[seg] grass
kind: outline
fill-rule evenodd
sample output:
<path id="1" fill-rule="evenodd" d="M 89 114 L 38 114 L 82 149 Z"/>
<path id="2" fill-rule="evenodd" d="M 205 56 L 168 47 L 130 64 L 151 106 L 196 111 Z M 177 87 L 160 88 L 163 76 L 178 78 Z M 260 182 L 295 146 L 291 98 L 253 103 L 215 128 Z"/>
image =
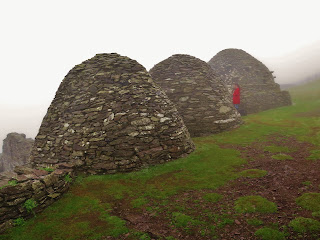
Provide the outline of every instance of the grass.
<path id="1" fill-rule="evenodd" d="M 304 194 L 296 199 L 296 203 L 300 206 L 306 209 L 311 211 L 316 212 L 320 211 L 320 193 L 304 193 Z"/>
<path id="2" fill-rule="evenodd" d="M 298 217 L 291 221 L 290 220 L 289 227 L 290 227 L 296 232 L 300 233 L 315 232 L 320 232 L 320 222 L 316 220 L 310 218 Z"/>
<path id="3" fill-rule="evenodd" d="M 320 150 L 311 150 L 310 153 L 311 153 L 309 157 L 306 159 L 313 160 L 320 160 Z"/>
<path id="4" fill-rule="evenodd" d="M 14 220 L 14 225 L 17 226 L 23 226 L 25 223 L 25 219 L 21 217 Z"/>
<path id="5" fill-rule="evenodd" d="M 138 198 L 131 201 L 131 204 L 133 208 L 140 208 L 148 203 L 148 200 L 142 197 L 140 198 Z"/>
<path id="6" fill-rule="evenodd" d="M 320 218 L 320 211 L 315 211 L 317 212 L 313 212 L 312 215 L 314 218 Z"/>
<path id="7" fill-rule="evenodd" d="M 241 172 L 240 171 L 240 176 L 244 177 L 255 178 L 262 177 L 266 175 L 267 175 L 267 171 L 258 169 L 247 169 L 249 170 L 245 170 Z"/>
<path id="8" fill-rule="evenodd" d="M 40 170 L 44 170 L 48 172 L 49 172 L 49 173 L 54 171 L 54 169 L 50 167 L 42 167 L 44 168 L 39 168 Z"/>
<path id="9" fill-rule="evenodd" d="M 255 218 L 250 218 L 252 219 L 248 219 L 246 220 L 248 224 L 254 226 L 258 226 L 263 225 L 264 222 L 262 220 Z"/>
<path id="10" fill-rule="evenodd" d="M 308 186 L 312 185 L 312 182 L 310 181 L 305 181 L 301 183 L 304 184 L 302 185 Z"/>
<path id="11" fill-rule="evenodd" d="M 287 146 L 277 146 L 273 145 L 271 146 L 266 146 L 264 149 L 264 151 L 273 152 L 271 153 L 286 152 L 290 152 L 289 147 Z"/>
<path id="12" fill-rule="evenodd" d="M 201 218 L 203 213 L 201 206 L 213 201 L 214 205 L 223 204 L 222 197 L 213 193 L 203 196 L 203 203 L 199 202 L 199 208 L 191 209 L 185 204 L 174 204 L 173 208 L 168 208 L 170 198 L 186 191 L 195 191 L 199 190 L 212 191 L 239 177 L 263 177 L 268 173 L 263 170 L 255 169 L 245 170 L 239 174 L 235 171 L 245 165 L 248 160 L 242 159 L 238 150 L 219 146 L 222 144 L 233 144 L 243 146 L 247 146 L 254 142 L 266 142 L 271 135 L 277 134 L 287 137 L 294 137 L 300 141 L 314 144 L 315 149 L 311 151 L 310 160 L 319 160 L 320 132 L 315 131 L 315 127 L 320 127 L 320 119 L 316 112 L 320 107 L 320 81 L 301 86 L 291 90 L 294 105 L 278 108 L 247 116 L 243 118 L 245 123 L 239 128 L 210 136 L 193 139 L 196 145 L 196 151 L 187 157 L 132 173 L 83 177 L 79 176 L 75 179 L 65 177 L 66 182 L 72 181 L 72 185 L 68 193 L 63 195 L 60 199 L 35 217 L 25 221 L 23 225 L 17 226 L 0 236 L 0 239 L 35 239 L 98 239 L 108 235 L 119 240 L 125 234 L 129 233 L 137 238 L 146 239 L 150 237 L 144 233 L 139 233 L 126 225 L 124 220 L 112 214 L 112 210 L 119 202 L 137 212 L 145 208 L 157 214 L 164 214 L 164 210 L 168 211 L 166 217 L 175 227 L 183 229 L 195 228 L 203 234 L 207 230 L 212 233 L 222 230 L 228 225 L 233 224 L 233 218 L 227 215 L 214 215 L 212 222 L 206 222 Z M 260 212 L 265 213 L 274 212 L 278 209 L 275 204 L 259 196 L 247 196 L 236 201 L 235 205 L 238 212 Z M 263 150 L 273 153 L 281 159 L 294 149 L 271 145 Z M 274 229 L 264 227 L 255 234 L 264 240 L 269 236 L 282 236 L 281 232 L 277 234 Z M 265 224 L 257 220 L 247 220 L 254 226 Z M 307 198 L 303 198 L 303 203 L 307 202 L 308 207 L 313 206 Z M 299 221 L 292 221 L 291 225 L 296 226 Z M 167 239 L 175 239 L 168 235 Z M 314 214 L 319 211 L 311 210 Z M 300 220 L 300 224 L 305 223 Z"/>
<path id="13" fill-rule="evenodd" d="M 272 157 L 273 159 L 278 160 L 291 160 L 294 158 L 289 155 L 280 153 L 281 154 L 273 155 Z"/>
<path id="14" fill-rule="evenodd" d="M 209 202 L 215 203 L 220 201 L 223 197 L 221 194 L 213 193 L 208 193 L 204 195 L 203 198 L 205 200 Z"/>
<path id="15" fill-rule="evenodd" d="M 33 210 L 34 208 L 38 206 L 37 202 L 36 201 L 32 199 L 29 199 L 25 201 L 24 206 L 28 212 L 32 212 L 35 217 L 35 214 Z"/>
<path id="16" fill-rule="evenodd" d="M 265 227 L 263 228 L 261 228 L 255 232 L 255 235 L 260 238 L 258 239 L 267 240 L 284 240 L 286 236 L 286 234 L 277 230 L 271 228 Z"/>
<path id="17" fill-rule="evenodd" d="M 22 226 L 18 226 L 13 229 L 12 230 L 10 235 L 4 235 L 0 236 L 0 239 L 15 239 L 19 240 L 28 239 L 79 239 L 98 239 L 102 236 L 108 235 L 109 236 L 117 237 L 128 232 L 128 229 L 125 225 L 125 221 L 115 216 L 110 215 L 108 206 L 98 202 L 97 200 L 93 200 L 88 197 L 82 197 L 76 196 L 70 193 L 66 193 L 58 202 L 56 202 L 38 216 L 29 220 Z M 32 231 L 25 231 L 25 228 L 32 229 Z"/>
<path id="18" fill-rule="evenodd" d="M 234 208 L 236 212 L 241 213 L 273 213 L 277 211 L 277 207 L 275 203 L 271 202 L 264 198 L 260 196 L 256 196 L 252 195 L 253 196 L 248 196 L 240 197 L 235 201 Z"/>
<path id="19" fill-rule="evenodd" d="M 191 226 L 196 226 L 202 224 L 201 221 L 193 219 L 192 217 L 182 213 L 178 212 L 173 212 L 172 215 L 173 222 L 172 222 L 174 226 L 178 227 L 185 228 L 185 229 Z"/>
<path id="20" fill-rule="evenodd" d="M 8 186 L 16 186 L 18 184 L 17 180 L 13 179 L 11 180 L 9 180 L 7 184 L 0 186 L 0 190 Z"/>
<path id="21" fill-rule="evenodd" d="M 72 179 L 70 175 L 68 174 L 64 176 L 64 178 L 65 182 L 70 183 L 72 182 Z"/>

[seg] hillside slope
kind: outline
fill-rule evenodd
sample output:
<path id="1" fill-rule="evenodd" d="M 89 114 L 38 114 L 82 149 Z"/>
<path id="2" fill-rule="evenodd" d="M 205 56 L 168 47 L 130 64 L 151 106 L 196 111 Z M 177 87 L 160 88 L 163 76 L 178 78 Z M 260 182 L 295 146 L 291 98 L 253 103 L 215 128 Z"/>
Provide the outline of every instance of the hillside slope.
<path id="1" fill-rule="evenodd" d="M 282 107 L 244 117 L 245 124 L 235 130 L 201 138 L 194 138 L 197 150 L 188 157 L 133 173 L 83 177 L 79 176 L 67 194 L 60 200 L 32 219 L 25 221 L 21 219 L 16 221 L 17 226 L 1 236 L 0 239 L 141 239 L 271 239 L 317 239 L 320 229 L 320 188 L 320 80 L 288 90 L 292 93 L 293 106 Z"/>

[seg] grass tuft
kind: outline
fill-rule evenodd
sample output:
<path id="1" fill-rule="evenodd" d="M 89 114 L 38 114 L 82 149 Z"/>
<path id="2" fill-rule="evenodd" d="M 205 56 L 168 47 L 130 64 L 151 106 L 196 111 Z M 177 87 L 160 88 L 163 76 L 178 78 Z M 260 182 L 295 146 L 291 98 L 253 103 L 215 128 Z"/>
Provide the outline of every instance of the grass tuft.
<path id="1" fill-rule="evenodd" d="M 289 148 L 286 146 L 277 146 L 274 145 L 270 146 L 266 146 L 264 149 L 264 151 L 272 152 L 273 153 L 290 152 Z"/>
<path id="2" fill-rule="evenodd" d="M 308 160 L 320 160 L 320 150 L 313 150 L 309 152 L 311 153 L 310 156 L 307 157 Z"/>
<path id="3" fill-rule="evenodd" d="M 142 197 L 135 199 L 131 201 L 131 204 L 133 208 L 140 208 L 148 203 L 148 200 Z"/>
<path id="4" fill-rule="evenodd" d="M 260 196 L 246 196 L 242 197 L 239 197 L 235 202 L 235 204 L 234 209 L 239 213 L 253 213 L 257 212 L 262 213 L 273 213 L 277 211 L 277 207 L 276 204 Z"/>
<path id="5" fill-rule="evenodd" d="M 208 193 L 204 195 L 203 198 L 205 200 L 209 202 L 215 203 L 220 201 L 223 197 L 222 195 L 215 193 Z"/>
<path id="6" fill-rule="evenodd" d="M 289 155 L 280 153 L 281 154 L 273 155 L 272 157 L 273 159 L 278 160 L 291 160 L 294 158 Z"/>
<path id="7" fill-rule="evenodd" d="M 248 224 L 254 226 L 258 226 L 263 225 L 264 222 L 262 220 L 255 218 L 251 218 L 253 219 L 248 219 L 246 220 Z"/>
<path id="8" fill-rule="evenodd" d="M 315 211 L 317 212 L 313 212 L 312 215 L 312 216 L 316 218 L 320 218 L 320 211 Z"/>
<path id="9" fill-rule="evenodd" d="M 201 221 L 193 219 L 191 216 L 178 212 L 174 212 L 172 213 L 172 217 L 173 221 L 172 222 L 174 226 L 184 228 L 186 229 L 191 226 L 196 226 L 201 224 Z"/>
<path id="10" fill-rule="evenodd" d="M 267 240 L 284 240 L 286 236 L 286 234 L 277 230 L 271 228 L 265 227 L 263 228 L 261 228 L 255 232 L 255 235 L 260 238 L 258 239 Z"/>
<path id="11" fill-rule="evenodd" d="M 263 177 L 263 176 L 267 175 L 268 172 L 264 170 L 256 169 L 247 169 L 249 170 L 245 170 L 241 172 L 240 171 L 240 176 L 244 177 L 255 178 Z"/>
<path id="12" fill-rule="evenodd" d="M 320 193 L 306 193 L 296 199 L 296 203 L 300 206 L 308 210 L 315 212 L 320 211 Z"/>
<path id="13" fill-rule="evenodd" d="M 320 230 L 320 222 L 316 220 L 309 218 L 299 217 L 289 222 L 289 227 L 292 227 L 294 231 L 300 233 L 315 232 L 319 232 Z"/>

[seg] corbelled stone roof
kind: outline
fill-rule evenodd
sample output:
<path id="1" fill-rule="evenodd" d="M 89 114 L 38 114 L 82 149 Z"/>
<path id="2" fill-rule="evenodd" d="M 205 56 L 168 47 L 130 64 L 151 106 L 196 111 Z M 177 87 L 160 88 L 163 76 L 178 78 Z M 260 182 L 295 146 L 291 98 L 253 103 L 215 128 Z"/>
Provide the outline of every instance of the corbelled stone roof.
<path id="1" fill-rule="evenodd" d="M 96 56 L 74 67 L 63 80 L 43 120 L 32 151 L 31 158 L 32 165 L 44 165 L 69 163 L 81 171 L 93 173 L 105 172 L 110 173 L 120 171 L 128 171 L 152 164 L 161 163 L 169 160 L 178 158 L 194 150 L 194 146 L 187 129 L 173 104 L 162 90 L 155 84 L 144 67 L 134 60 L 117 54 L 97 54 Z"/>
<path id="2" fill-rule="evenodd" d="M 165 60 L 155 65 L 150 71 L 150 73 L 155 82 L 164 90 L 169 97 L 176 105 L 192 137 L 193 136 L 202 136 L 220 132 L 237 126 L 242 122 L 239 114 L 236 110 L 231 102 L 228 91 L 222 81 L 216 76 L 214 72 L 207 63 L 195 57 L 181 54 L 177 54 L 172 56 Z"/>
<path id="3" fill-rule="evenodd" d="M 226 84 L 231 94 L 233 91 L 233 84 L 238 83 L 241 88 L 241 98 L 240 111 L 243 111 L 247 113 L 254 113 L 269 109 L 287 105 L 291 105 L 291 97 L 287 91 L 281 91 L 279 84 L 275 83 L 273 73 L 261 62 L 246 52 L 240 49 L 225 49 L 216 54 L 208 63 L 218 75 Z"/>

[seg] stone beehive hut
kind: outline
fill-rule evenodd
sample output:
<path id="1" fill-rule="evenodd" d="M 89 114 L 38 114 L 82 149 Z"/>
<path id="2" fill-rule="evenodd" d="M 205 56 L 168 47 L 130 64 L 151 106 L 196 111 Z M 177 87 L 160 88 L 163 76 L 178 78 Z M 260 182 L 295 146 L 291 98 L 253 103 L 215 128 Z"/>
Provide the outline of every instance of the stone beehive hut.
<path id="1" fill-rule="evenodd" d="M 220 132 L 238 126 L 241 122 L 240 116 L 231 103 L 227 89 L 221 80 L 215 75 L 213 71 L 207 63 L 194 57 L 188 55 L 176 54 L 156 65 L 149 71 L 155 82 L 165 91 L 168 96 L 177 106 L 179 112 L 182 116 L 191 136 L 202 136 Z"/>
<path id="2" fill-rule="evenodd" d="M 173 104 L 159 87 L 155 85 L 146 69 L 136 61 L 117 54 L 97 54 L 96 56 L 74 67 L 63 80 L 44 118 L 31 153 L 31 161 L 33 165 L 69 164 L 79 171 L 93 173 L 111 173 L 121 171 L 128 171 L 148 165 L 159 163 L 180 157 L 195 150 L 187 129 Z"/>
<path id="3" fill-rule="evenodd" d="M 264 64 L 244 51 L 239 49 L 227 49 L 220 52 L 208 62 L 212 68 L 227 85 L 231 95 L 233 91 L 233 83 L 239 83 L 241 90 L 241 98 L 240 111 L 248 113 L 254 113 L 282 106 L 291 105 L 291 97 L 287 91 L 281 91 L 279 85 L 275 83 L 273 74 Z"/>

